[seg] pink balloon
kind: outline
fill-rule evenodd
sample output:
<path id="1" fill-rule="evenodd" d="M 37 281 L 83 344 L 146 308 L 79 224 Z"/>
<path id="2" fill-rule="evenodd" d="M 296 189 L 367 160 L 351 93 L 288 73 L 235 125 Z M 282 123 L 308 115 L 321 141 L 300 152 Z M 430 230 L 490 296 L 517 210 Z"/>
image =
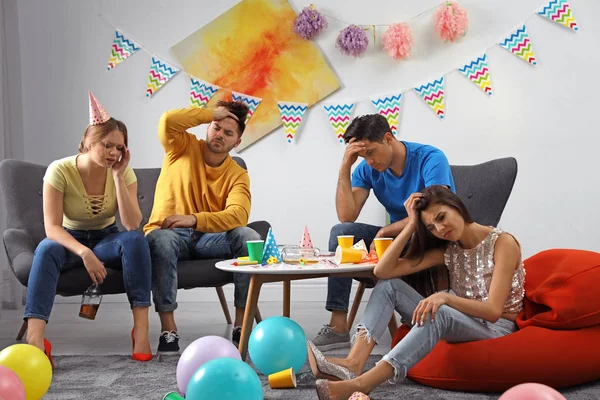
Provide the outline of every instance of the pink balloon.
<path id="1" fill-rule="evenodd" d="M 231 341 L 219 336 L 206 336 L 192 342 L 183 352 L 178 362 L 176 375 L 179 391 L 185 395 L 189 381 L 198 369 L 207 362 L 219 358 L 233 358 L 242 360 L 238 349 Z"/>
<path id="2" fill-rule="evenodd" d="M 525 383 L 513 387 L 505 392 L 498 400 L 566 400 L 564 396 L 554 389 L 546 385 L 535 383 Z"/>
<path id="3" fill-rule="evenodd" d="M 0 364 L 0 399 L 22 400 L 26 400 L 26 394 L 24 386 L 17 375 L 17 374 L 7 367 Z"/>

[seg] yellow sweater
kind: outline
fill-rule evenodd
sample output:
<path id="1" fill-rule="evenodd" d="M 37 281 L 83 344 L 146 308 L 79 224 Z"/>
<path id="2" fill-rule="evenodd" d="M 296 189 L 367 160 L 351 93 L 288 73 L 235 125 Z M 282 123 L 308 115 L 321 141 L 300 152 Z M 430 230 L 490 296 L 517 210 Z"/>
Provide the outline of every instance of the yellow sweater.
<path id="1" fill-rule="evenodd" d="M 223 232 L 247 225 L 250 211 L 251 201 L 249 178 L 247 171 L 241 167 L 228 155 L 220 167 L 212 168 L 205 163 L 202 150 L 206 144 L 204 140 L 197 139 L 195 135 L 185 131 L 189 128 L 211 122 L 213 118 L 212 111 L 204 108 L 174 109 L 164 113 L 160 120 L 158 130 L 159 139 L 166 153 L 157 183 L 152 213 L 149 221 L 144 228 L 144 233 L 147 234 L 160 226 L 165 218 L 172 215 L 195 215 L 197 222 L 195 230 L 208 233 Z"/>

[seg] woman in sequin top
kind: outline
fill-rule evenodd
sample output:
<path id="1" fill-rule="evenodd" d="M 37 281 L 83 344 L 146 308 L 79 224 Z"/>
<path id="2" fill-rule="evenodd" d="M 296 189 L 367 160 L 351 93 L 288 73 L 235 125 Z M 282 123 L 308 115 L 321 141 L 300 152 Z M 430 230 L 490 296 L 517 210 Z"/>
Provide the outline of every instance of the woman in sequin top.
<path id="1" fill-rule="evenodd" d="M 407 225 L 380 259 L 374 271 L 379 280 L 371 295 L 362 322 L 357 326 L 352 349 L 345 359 L 325 358 L 312 343 L 308 342 L 311 369 L 317 378 L 317 391 L 320 400 L 331 399 L 346 399 L 356 391 L 368 393 L 385 381 L 403 376 L 432 350 L 440 339 L 453 343 L 490 339 L 500 337 L 516 331 L 515 319 L 523 307 L 525 271 L 522 262 L 520 245 L 512 235 L 474 222 L 461 199 L 445 186 L 432 186 L 414 194 L 404 203 L 410 219 Z M 366 362 L 375 345 L 385 333 L 394 310 L 398 311 L 404 321 L 411 321 L 413 328 L 374 368 L 362 374 Z M 407 254 L 401 257 L 402 252 L 410 239 L 411 243 Z"/>

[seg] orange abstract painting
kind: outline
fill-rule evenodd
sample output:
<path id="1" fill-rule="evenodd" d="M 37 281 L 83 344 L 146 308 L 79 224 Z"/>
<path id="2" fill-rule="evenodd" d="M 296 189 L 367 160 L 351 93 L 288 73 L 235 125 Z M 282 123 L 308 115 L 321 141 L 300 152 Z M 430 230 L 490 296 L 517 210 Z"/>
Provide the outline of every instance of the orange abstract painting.
<path id="1" fill-rule="evenodd" d="M 188 74 L 223 88 L 216 93 L 208 105 L 209 108 L 218 100 L 231 98 L 231 90 L 263 99 L 249 121 L 238 151 L 243 150 L 281 125 L 277 101 L 299 102 L 313 105 L 339 88 L 341 84 L 314 42 L 302 39 L 292 30 L 296 13 L 286 0 L 243 0 L 235 6 L 180 42 L 172 47 L 172 52 Z"/>

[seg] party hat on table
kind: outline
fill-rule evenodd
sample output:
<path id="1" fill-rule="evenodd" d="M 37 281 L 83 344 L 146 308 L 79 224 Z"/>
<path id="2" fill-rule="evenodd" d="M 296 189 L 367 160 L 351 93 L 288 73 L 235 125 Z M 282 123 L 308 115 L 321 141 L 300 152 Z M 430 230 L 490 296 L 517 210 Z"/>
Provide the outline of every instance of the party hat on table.
<path id="1" fill-rule="evenodd" d="M 89 91 L 89 125 L 98 125 L 102 123 L 107 122 L 111 118 L 107 112 L 104 108 L 96 99 L 91 91 Z"/>
<path id="2" fill-rule="evenodd" d="M 273 236 L 272 228 L 269 228 L 264 247 L 261 264 L 266 264 L 270 257 L 276 258 L 279 263 L 282 263 L 281 255 L 277 246 L 274 235 Z"/>
<path id="3" fill-rule="evenodd" d="M 302 238 L 300 242 L 300 247 L 303 248 L 313 248 L 313 246 L 309 232 L 307 226 L 305 226 Z"/>

